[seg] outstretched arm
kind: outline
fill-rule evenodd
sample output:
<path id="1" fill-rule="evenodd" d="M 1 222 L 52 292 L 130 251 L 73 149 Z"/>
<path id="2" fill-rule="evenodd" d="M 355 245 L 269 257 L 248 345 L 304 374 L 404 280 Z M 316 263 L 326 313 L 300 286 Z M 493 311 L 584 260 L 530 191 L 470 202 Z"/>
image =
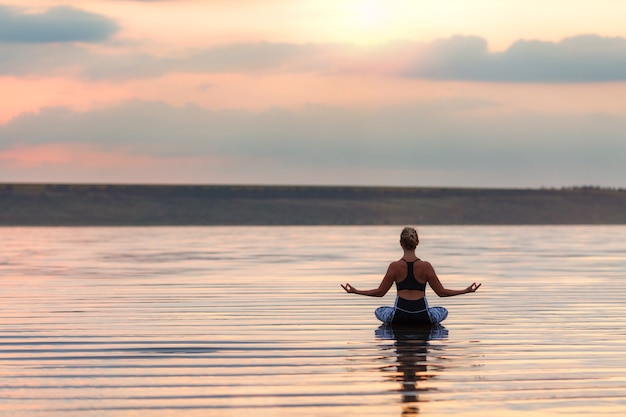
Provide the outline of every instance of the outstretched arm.
<path id="1" fill-rule="evenodd" d="M 352 286 L 348 283 L 344 284 L 341 284 L 342 288 L 347 292 L 366 296 L 377 297 L 383 297 L 389 290 L 393 284 L 395 280 L 395 274 L 390 264 L 386 274 L 382 280 L 378 288 L 369 290 L 359 290 Z"/>
<path id="2" fill-rule="evenodd" d="M 426 274 L 428 283 L 435 293 L 440 297 L 447 297 L 470 293 L 474 292 L 483 284 L 477 283 L 473 283 L 466 288 L 461 290 L 454 290 L 445 288 L 441 282 L 436 274 L 432 265 L 428 264 Z"/>

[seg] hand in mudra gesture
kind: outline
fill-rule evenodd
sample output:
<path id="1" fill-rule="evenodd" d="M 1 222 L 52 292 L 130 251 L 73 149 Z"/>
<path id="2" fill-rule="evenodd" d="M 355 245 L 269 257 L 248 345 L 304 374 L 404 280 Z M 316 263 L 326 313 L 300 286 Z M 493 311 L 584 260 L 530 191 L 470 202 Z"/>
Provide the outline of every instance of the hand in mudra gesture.
<path id="1" fill-rule="evenodd" d="M 356 288 L 352 287 L 349 283 L 344 284 L 346 285 L 342 284 L 341 283 L 342 288 L 348 293 L 355 293 L 357 292 Z"/>

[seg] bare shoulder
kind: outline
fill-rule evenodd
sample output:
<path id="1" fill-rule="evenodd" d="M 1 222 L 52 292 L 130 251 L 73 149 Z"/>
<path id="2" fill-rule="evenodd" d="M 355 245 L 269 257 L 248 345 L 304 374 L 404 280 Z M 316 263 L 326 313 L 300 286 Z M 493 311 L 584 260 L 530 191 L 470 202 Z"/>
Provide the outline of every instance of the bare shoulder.
<path id="1" fill-rule="evenodd" d="M 396 270 L 400 269 L 405 265 L 404 261 L 400 260 L 398 260 L 390 263 L 389 268 L 391 270 Z"/>
<path id="2" fill-rule="evenodd" d="M 425 267 L 432 267 L 431 263 L 427 261 L 419 259 L 417 263 L 418 263 L 418 265 Z"/>
<path id="3" fill-rule="evenodd" d="M 434 269 L 431 263 L 427 261 L 421 260 L 420 260 L 418 264 L 418 267 L 422 270 L 426 272 L 433 271 Z"/>
<path id="4" fill-rule="evenodd" d="M 388 270 L 388 273 L 390 273 L 396 276 L 396 277 L 400 277 L 401 275 L 406 274 L 406 267 L 407 269 L 406 262 L 405 262 L 401 260 L 397 260 L 390 263 Z"/>

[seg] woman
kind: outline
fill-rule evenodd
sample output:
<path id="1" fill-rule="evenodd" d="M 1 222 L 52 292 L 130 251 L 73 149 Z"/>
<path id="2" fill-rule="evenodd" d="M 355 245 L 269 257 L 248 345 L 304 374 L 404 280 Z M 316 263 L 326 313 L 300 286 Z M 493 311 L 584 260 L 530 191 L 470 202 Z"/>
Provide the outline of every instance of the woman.
<path id="1" fill-rule="evenodd" d="M 359 290 L 349 284 L 341 285 L 346 292 L 373 297 L 383 297 L 395 282 L 397 289 L 397 295 L 394 307 L 380 307 L 376 309 L 375 314 L 378 319 L 385 323 L 394 324 L 410 324 L 425 325 L 438 324 L 448 316 L 448 310 L 442 307 L 429 307 L 425 295 L 426 282 L 440 298 L 475 292 L 482 285 L 474 283 L 462 290 L 453 290 L 445 288 L 441 283 L 430 263 L 421 260 L 416 256 L 415 251 L 419 241 L 416 230 L 406 226 L 402 231 L 400 238 L 400 244 L 404 252 L 403 257 L 399 260 L 391 263 L 383 279 L 378 288 L 370 290 Z"/>

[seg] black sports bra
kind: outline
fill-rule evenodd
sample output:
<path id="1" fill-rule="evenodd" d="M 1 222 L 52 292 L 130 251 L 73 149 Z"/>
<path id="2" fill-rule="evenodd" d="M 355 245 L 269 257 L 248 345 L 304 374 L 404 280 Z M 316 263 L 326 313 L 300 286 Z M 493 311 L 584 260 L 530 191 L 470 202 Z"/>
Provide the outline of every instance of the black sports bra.
<path id="1" fill-rule="evenodd" d="M 397 290 L 404 290 L 406 289 L 410 290 L 414 290 L 425 291 L 426 283 L 421 283 L 416 280 L 413 269 L 414 262 L 409 262 L 403 259 L 407 264 L 407 276 L 404 280 L 400 282 L 396 282 Z"/>

